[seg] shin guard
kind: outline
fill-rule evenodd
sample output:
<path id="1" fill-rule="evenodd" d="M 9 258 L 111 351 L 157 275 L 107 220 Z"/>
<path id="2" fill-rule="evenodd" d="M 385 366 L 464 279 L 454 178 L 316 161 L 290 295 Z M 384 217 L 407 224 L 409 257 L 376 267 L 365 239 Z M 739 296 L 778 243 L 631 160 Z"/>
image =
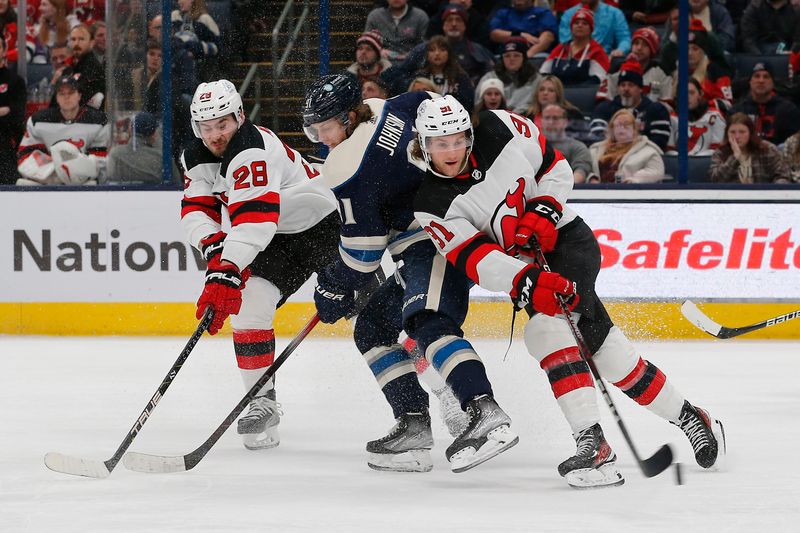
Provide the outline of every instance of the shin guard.
<path id="1" fill-rule="evenodd" d="M 632 344 L 618 327 L 614 326 L 593 358 L 602 377 L 619 388 L 629 397 L 658 415 L 670 421 L 677 421 L 685 399 L 675 389 L 662 371 L 650 362 L 640 357 Z"/>
<path id="2" fill-rule="evenodd" d="M 552 317 L 536 313 L 525 326 L 524 338 L 526 346 L 530 354 L 539 361 L 542 368 L 547 374 L 554 395 L 574 434 L 598 423 L 600 418 L 593 378 L 587 363 L 582 359 L 568 325 L 563 318 Z"/>

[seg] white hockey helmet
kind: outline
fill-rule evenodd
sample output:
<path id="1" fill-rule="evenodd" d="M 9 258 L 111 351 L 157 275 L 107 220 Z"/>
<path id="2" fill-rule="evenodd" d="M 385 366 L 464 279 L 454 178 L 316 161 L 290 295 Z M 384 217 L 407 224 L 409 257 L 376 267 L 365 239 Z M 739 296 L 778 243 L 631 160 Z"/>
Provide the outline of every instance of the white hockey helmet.
<path id="1" fill-rule="evenodd" d="M 229 114 L 233 114 L 240 128 L 245 121 L 242 100 L 233 83 L 225 79 L 215 81 L 200 84 L 195 91 L 190 108 L 192 129 L 196 137 L 201 138 L 199 122 L 220 118 Z"/>
<path id="2" fill-rule="evenodd" d="M 452 176 L 446 176 L 436 171 L 433 166 L 428 146 L 428 142 L 431 138 L 450 135 L 461 132 L 466 132 L 467 148 L 464 164 L 464 168 L 472 150 L 473 129 L 470 115 L 461 103 L 451 95 L 425 100 L 418 107 L 415 125 L 421 150 L 425 159 L 426 164 L 430 171 L 438 176 L 447 178 Z"/>

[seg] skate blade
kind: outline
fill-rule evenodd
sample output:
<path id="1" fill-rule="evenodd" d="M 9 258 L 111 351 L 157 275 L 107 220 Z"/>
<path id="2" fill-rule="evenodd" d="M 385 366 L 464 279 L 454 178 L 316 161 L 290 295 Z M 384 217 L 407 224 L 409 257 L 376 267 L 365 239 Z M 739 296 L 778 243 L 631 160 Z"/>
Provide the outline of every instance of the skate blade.
<path id="1" fill-rule="evenodd" d="M 519 441 L 518 435 L 512 431 L 509 425 L 503 425 L 493 430 L 487 434 L 487 441 L 477 450 L 471 446 L 461 450 L 450 457 L 451 469 L 454 473 L 461 473 L 471 469 L 483 463 L 516 445 Z"/>
<path id="2" fill-rule="evenodd" d="M 600 488 L 605 488 L 622 485 L 625 481 L 621 473 L 613 463 L 606 463 L 597 468 L 593 468 L 577 469 L 567 473 L 564 477 L 570 487 L 581 490 Z"/>
<path id="3" fill-rule="evenodd" d="M 368 462 L 368 466 L 374 470 L 383 471 L 406 472 L 431 472 L 433 465 L 430 450 L 424 449 L 417 449 L 395 454 L 389 454 L 369 453 Z"/>
<path id="4" fill-rule="evenodd" d="M 276 427 L 272 427 L 261 433 L 249 434 L 242 434 L 243 444 L 249 450 L 261 450 L 275 448 L 280 444 L 280 438 Z"/>

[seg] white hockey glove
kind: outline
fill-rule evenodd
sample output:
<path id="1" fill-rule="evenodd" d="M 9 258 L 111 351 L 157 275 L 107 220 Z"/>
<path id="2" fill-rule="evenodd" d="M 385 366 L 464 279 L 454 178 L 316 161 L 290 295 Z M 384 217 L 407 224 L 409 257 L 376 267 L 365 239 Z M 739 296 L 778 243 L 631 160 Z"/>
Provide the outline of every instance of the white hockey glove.
<path id="1" fill-rule="evenodd" d="M 18 165 L 18 172 L 25 180 L 34 182 L 38 184 L 51 184 L 55 177 L 54 165 L 50 155 L 40 150 L 35 150 Z M 31 183 L 24 182 L 19 184 L 31 185 Z"/>
<path id="2" fill-rule="evenodd" d="M 56 174 L 60 183 L 67 185 L 81 185 L 89 180 L 97 178 L 99 173 L 98 158 L 81 153 L 79 149 L 73 144 L 67 141 L 61 141 L 51 146 L 51 151 Z"/>

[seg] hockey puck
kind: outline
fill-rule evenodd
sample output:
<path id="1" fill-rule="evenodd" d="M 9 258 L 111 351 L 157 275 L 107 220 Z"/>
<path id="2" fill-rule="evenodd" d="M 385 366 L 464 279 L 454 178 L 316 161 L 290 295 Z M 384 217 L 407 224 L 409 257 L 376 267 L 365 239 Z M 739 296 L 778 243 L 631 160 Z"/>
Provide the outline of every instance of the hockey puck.
<path id="1" fill-rule="evenodd" d="M 677 485 L 683 485 L 682 472 L 681 463 L 675 463 L 675 480 Z"/>

